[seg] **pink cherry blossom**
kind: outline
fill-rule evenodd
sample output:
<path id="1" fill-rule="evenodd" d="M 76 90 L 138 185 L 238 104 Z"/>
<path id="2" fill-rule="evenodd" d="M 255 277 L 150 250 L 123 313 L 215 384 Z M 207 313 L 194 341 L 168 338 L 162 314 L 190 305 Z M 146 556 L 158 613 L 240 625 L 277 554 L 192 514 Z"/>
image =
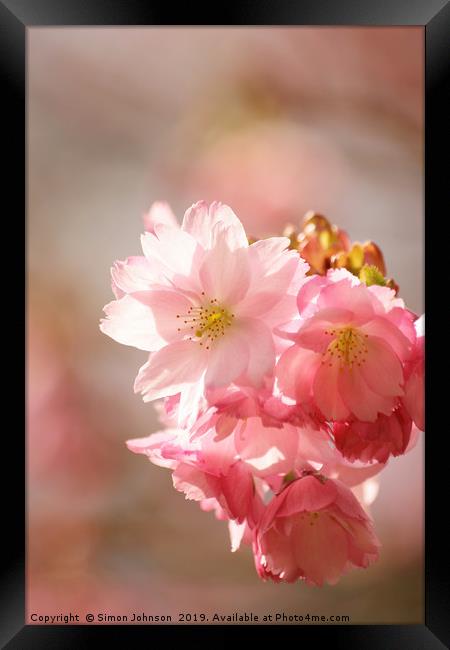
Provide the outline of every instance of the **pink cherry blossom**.
<path id="1" fill-rule="evenodd" d="M 156 202 L 144 216 L 143 254 L 115 262 L 110 272 L 115 300 L 106 305 L 99 329 L 117 341 L 151 353 L 135 380 L 135 391 L 156 406 L 163 429 L 146 437 L 126 441 L 130 450 L 171 471 L 174 488 L 228 525 L 232 552 L 244 544 L 252 545 L 258 575 L 276 582 L 302 580 L 311 585 L 335 584 L 350 568 L 367 566 L 378 558 L 379 542 L 374 534 L 369 509 L 378 492 L 378 476 L 390 458 L 412 450 L 424 425 L 424 319 L 413 314 L 388 286 L 367 286 L 344 268 L 306 277 L 309 267 L 285 237 L 273 237 L 250 244 L 240 221 L 226 204 L 198 202 L 188 209 L 180 225 L 167 203 Z"/>
<path id="2" fill-rule="evenodd" d="M 377 559 L 380 545 L 373 531 L 371 520 L 349 488 L 337 480 L 329 479 L 319 475 L 307 475 L 292 482 L 269 504 L 255 533 L 254 542 L 255 565 L 261 578 L 277 581 L 293 582 L 303 578 L 308 584 L 321 586 L 325 583 L 335 584 L 343 573 L 354 567 L 366 567 Z"/>
<path id="3" fill-rule="evenodd" d="M 380 413 L 390 415 L 404 391 L 404 368 L 412 353 L 416 338 L 412 315 L 394 295 L 394 291 L 385 287 L 365 285 L 345 270 L 328 271 L 327 277 L 314 276 L 302 286 L 298 295 L 299 319 L 285 329 L 285 336 L 295 343 L 283 353 L 276 368 L 278 384 L 283 393 L 301 403 L 314 402 L 327 420 L 345 421 L 350 418 L 374 423 Z"/>
<path id="4" fill-rule="evenodd" d="M 102 331 L 121 343 L 151 352 L 148 362 L 141 368 L 135 382 L 135 391 L 142 393 L 144 401 L 181 393 L 180 416 L 193 412 L 205 389 L 226 386 L 232 382 L 256 387 L 262 386 L 264 378 L 272 372 L 275 362 L 276 349 L 273 331 L 275 327 L 293 318 L 296 312 L 296 295 L 308 268 L 295 251 L 288 251 L 289 239 L 275 236 L 249 245 L 242 224 L 229 207 L 216 202 L 208 206 L 202 201 L 187 210 L 180 229 L 155 220 L 154 233 L 146 232 L 142 237 L 143 257 L 134 257 L 115 264 L 112 270 L 113 285 L 117 299 L 104 307 L 106 317 L 99 325 Z"/>

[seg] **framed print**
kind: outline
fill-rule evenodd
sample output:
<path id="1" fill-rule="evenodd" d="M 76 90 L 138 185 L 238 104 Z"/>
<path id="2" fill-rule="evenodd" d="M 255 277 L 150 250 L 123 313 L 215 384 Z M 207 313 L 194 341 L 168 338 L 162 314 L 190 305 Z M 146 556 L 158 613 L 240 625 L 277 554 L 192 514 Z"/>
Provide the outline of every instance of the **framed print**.
<path id="1" fill-rule="evenodd" d="M 450 641 L 443 504 L 447 472 L 434 417 L 443 401 L 441 373 L 431 371 L 438 362 L 435 295 L 445 286 L 446 226 L 439 218 L 447 185 L 444 152 L 449 8 L 445 1 L 383 5 L 327 2 L 279 3 L 271 9 L 248 1 L 239 15 L 221 7 L 220 25 L 194 9 L 184 25 L 174 21 L 165 8 L 108 0 L 89 3 L 2 0 L 0 52 L 5 103 L 6 223 L 24 227 L 25 273 L 9 244 L 7 267 L 25 284 L 25 434 L 16 426 L 6 431 L 5 532 L 1 642 L 6 649 L 94 647 L 108 636 L 137 644 L 151 635 L 154 643 L 229 643 L 234 628 L 277 638 L 292 626 L 303 640 L 332 640 L 339 647 L 444 648 Z M 19 304 L 13 306 L 14 332 L 20 332 Z M 430 334 L 425 338 L 425 294 Z M 16 358 L 11 373 L 20 381 Z"/>

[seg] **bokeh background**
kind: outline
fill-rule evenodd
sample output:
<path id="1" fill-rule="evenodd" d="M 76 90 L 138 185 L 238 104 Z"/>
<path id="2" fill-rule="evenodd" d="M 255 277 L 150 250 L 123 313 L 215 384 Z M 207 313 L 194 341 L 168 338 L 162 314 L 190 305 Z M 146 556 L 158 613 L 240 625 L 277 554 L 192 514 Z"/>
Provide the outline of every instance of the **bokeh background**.
<path id="1" fill-rule="evenodd" d="M 124 440 L 149 434 L 158 428 L 156 412 L 131 390 L 134 378 L 147 354 L 112 342 L 97 329 L 103 305 L 111 300 L 109 269 L 113 261 L 138 253 L 143 213 L 156 199 L 168 200 L 180 218 L 190 204 L 201 198 L 229 203 L 253 236 L 280 233 L 286 221 L 297 223 L 309 208 L 322 212 L 357 240 L 373 239 L 384 251 L 389 275 L 395 278 L 409 307 L 419 314 L 423 309 L 423 32 L 422 28 L 33 28 L 28 30 L 28 382 L 27 481 L 28 501 L 27 614 L 96 613 L 129 614 L 133 611 L 176 616 L 179 612 L 228 613 L 236 612 L 350 615 L 352 623 L 423 623 L 423 440 L 407 456 L 392 460 L 381 476 L 380 493 L 371 510 L 383 548 L 380 561 L 368 570 L 351 572 L 335 587 L 265 584 L 257 578 L 248 549 L 231 554 L 226 526 L 172 489 L 170 473 L 127 451 Z"/>

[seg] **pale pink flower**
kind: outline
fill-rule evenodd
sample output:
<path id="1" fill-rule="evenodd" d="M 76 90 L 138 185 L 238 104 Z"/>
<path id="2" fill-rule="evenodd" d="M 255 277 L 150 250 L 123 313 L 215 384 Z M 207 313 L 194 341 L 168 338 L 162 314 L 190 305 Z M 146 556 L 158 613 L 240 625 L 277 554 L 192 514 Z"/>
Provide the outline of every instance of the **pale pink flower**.
<path id="1" fill-rule="evenodd" d="M 231 552 L 236 552 L 240 547 L 241 543 L 251 546 L 253 538 L 252 530 L 246 520 L 240 524 L 233 520 L 229 520 L 228 525 L 230 537 L 231 547 Z"/>
<path id="2" fill-rule="evenodd" d="M 411 356 L 416 338 L 412 314 L 405 308 L 402 300 L 396 298 L 393 290 L 379 286 L 367 286 L 345 270 L 329 271 L 326 277 L 314 276 L 302 286 L 298 295 L 300 319 L 291 323 L 285 336 L 295 343 L 283 353 L 277 365 L 276 372 L 279 387 L 284 394 L 302 403 L 314 402 L 327 420 L 345 421 L 350 418 L 373 423 L 380 413 L 390 415 L 404 391 L 404 366 Z"/>
<path id="3" fill-rule="evenodd" d="M 293 318 L 296 312 L 296 294 L 308 268 L 296 252 L 287 250 L 289 239 L 281 237 L 269 238 L 250 245 L 240 221 L 228 206 L 216 202 L 208 206 L 202 201 L 187 210 L 180 228 L 154 221 L 154 233 L 147 232 L 142 237 L 143 257 L 136 257 L 114 264 L 112 275 L 117 299 L 104 307 L 107 318 L 101 321 L 100 329 L 119 342 L 152 352 L 149 360 L 140 370 L 135 383 L 135 391 L 142 393 L 144 401 L 181 393 L 180 414 L 192 413 L 206 388 L 226 386 L 232 382 L 258 387 L 262 386 L 264 377 L 273 371 L 276 352 L 273 331 L 276 326 Z"/>
<path id="4" fill-rule="evenodd" d="M 302 578 L 309 584 L 320 586 L 326 583 L 335 584 L 343 573 L 354 567 L 366 567 L 378 558 L 379 543 L 374 533 L 371 520 L 349 488 L 338 480 L 328 479 L 320 475 L 307 475 L 288 484 L 282 492 L 268 505 L 260 523 L 255 532 L 254 545 L 255 564 L 259 575 L 264 579 L 292 582 Z"/>

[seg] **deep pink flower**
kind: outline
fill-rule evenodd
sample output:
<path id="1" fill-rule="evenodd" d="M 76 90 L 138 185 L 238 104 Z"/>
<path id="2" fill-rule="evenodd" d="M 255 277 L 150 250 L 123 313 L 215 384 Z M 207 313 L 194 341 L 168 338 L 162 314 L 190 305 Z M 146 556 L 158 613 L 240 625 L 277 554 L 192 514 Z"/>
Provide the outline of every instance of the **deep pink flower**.
<path id="1" fill-rule="evenodd" d="M 371 520 L 349 488 L 337 480 L 327 479 L 319 475 L 307 475 L 292 482 L 269 504 L 255 533 L 254 552 L 257 571 L 262 578 L 290 582 L 303 579 L 309 584 L 321 586 L 326 582 L 334 585 L 343 573 L 354 567 L 366 567 L 378 558 L 379 543 L 373 531 Z"/>
<path id="2" fill-rule="evenodd" d="M 143 394 L 144 402 L 181 392 L 180 417 L 193 412 L 205 388 L 226 386 L 232 382 L 258 387 L 262 386 L 264 377 L 273 371 L 276 353 L 273 332 L 275 327 L 293 318 L 296 312 L 296 294 L 309 266 L 295 252 L 287 250 L 289 239 L 277 237 L 259 241 L 249 246 L 242 224 L 229 207 L 216 202 L 208 206 L 200 201 L 186 212 L 180 229 L 160 222 L 154 222 L 154 233 L 147 232 L 141 237 L 145 257 L 135 257 L 115 264 L 112 270 L 113 284 L 117 299 L 104 307 L 107 318 L 101 322 L 100 329 L 119 342 L 152 352 L 149 360 L 140 370 L 135 383 L 135 391 Z"/>
<path id="3" fill-rule="evenodd" d="M 412 313 L 405 309 L 403 301 L 395 297 L 393 290 L 379 286 L 367 286 L 345 270 L 328 271 L 327 277 L 314 276 L 302 286 L 298 295 L 300 319 L 291 323 L 285 336 L 293 340 L 294 344 L 283 353 L 276 368 L 276 374 L 281 392 L 301 403 L 315 403 L 326 418 L 335 421 L 345 421 L 350 418 L 373 423 L 381 412 L 389 416 L 404 392 L 404 366 L 411 356 L 416 338 Z"/>

